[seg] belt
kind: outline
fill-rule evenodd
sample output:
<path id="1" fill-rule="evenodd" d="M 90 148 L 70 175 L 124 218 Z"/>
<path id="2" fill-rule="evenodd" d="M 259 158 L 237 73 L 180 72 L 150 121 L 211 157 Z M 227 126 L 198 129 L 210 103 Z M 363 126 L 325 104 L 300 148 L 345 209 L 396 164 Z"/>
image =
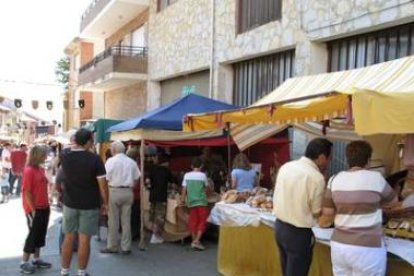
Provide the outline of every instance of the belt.
<path id="1" fill-rule="evenodd" d="M 109 186 L 110 188 L 117 189 L 132 189 L 132 187 L 130 186 Z"/>

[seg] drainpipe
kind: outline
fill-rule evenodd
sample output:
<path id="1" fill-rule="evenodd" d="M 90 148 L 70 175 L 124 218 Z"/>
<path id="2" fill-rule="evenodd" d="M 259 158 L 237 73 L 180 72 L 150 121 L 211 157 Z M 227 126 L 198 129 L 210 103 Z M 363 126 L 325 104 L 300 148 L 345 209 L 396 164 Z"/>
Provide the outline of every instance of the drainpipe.
<path id="1" fill-rule="evenodd" d="M 211 0 L 211 37 L 210 56 L 210 70 L 209 89 L 209 98 L 213 98 L 213 94 L 214 76 L 214 52 L 215 54 L 214 47 L 215 25 L 215 0 Z"/>

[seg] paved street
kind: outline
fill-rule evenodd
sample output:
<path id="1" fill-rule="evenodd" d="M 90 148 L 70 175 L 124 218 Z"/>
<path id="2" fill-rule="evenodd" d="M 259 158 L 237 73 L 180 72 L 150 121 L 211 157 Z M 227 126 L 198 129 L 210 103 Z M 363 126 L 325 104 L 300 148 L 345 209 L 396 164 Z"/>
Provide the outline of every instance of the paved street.
<path id="1" fill-rule="evenodd" d="M 99 253 L 99 248 L 105 246 L 103 242 L 98 242 L 94 240 L 93 245 L 90 264 L 88 271 L 94 276 L 99 275 L 120 275 L 124 276 L 135 275 L 150 276 L 165 275 L 173 276 L 176 275 L 184 276 L 201 275 L 211 276 L 219 275 L 216 270 L 217 245 L 214 243 L 207 243 L 208 249 L 203 252 L 195 252 L 189 249 L 188 243 L 185 247 L 178 243 L 171 244 L 152 245 L 148 244 L 147 250 L 143 252 L 138 250 L 137 241 L 133 245 L 133 252 L 130 256 L 114 255 L 103 255 Z M 0 217 L 1 221 L 0 232 L 0 276 L 4 276 L 21 275 L 18 268 L 20 261 L 21 251 L 23 247 L 23 243 L 27 233 L 27 229 L 20 199 L 12 199 L 8 204 L 0 204 Z M 50 261 L 53 265 L 52 269 L 48 270 L 38 270 L 35 275 L 41 275 L 46 276 L 59 274 L 58 234 L 60 213 L 54 210 L 51 216 L 46 247 L 42 250 L 42 255 L 45 260 Z M 72 266 L 72 275 L 75 275 L 76 270 L 76 266 Z"/>

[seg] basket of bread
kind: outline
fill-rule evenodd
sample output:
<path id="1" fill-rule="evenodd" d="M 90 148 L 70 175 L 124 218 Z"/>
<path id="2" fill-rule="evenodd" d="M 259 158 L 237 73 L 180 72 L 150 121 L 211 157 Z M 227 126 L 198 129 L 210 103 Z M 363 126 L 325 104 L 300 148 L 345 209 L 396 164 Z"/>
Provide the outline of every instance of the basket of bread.
<path id="1" fill-rule="evenodd" d="M 228 203 L 245 203 L 249 205 L 254 208 L 258 208 L 259 210 L 266 211 L 271 211 L 273 208 L 273 201 L 271 195 L 271 191 L 265 188 L 257 187 L 250 191 L 237 192 L 237 190 L 230 190 L 224 193 L 221 198 L 223 202 Z"/>
<path id="2" fill-rule="evenodd" d="M 248 198 L 250 193 L 248 192 L 237 192 L 237 190 L 229 190 L 222 195 L 221 200 L 226 203 L 242 203 L 246 202 L 247 198 Z"/>
<path id="3" fill-rule="evenodd" d="M 386 234 L 393 237 L 404 238 L 414 240 L 414 194 L 412 194 L 406 198 L 396 206 L 392 209 L 384 210 L 384 214 L 385 228 L 384 230 Z"/>

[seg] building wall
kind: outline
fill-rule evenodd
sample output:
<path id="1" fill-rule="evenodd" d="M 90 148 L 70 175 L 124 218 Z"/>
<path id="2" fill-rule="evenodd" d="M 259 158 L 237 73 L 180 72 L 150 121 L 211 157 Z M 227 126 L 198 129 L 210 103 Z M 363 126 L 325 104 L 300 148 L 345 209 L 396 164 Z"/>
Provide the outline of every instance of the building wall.
<path id="1" fill-rule="evenodd" d="M 80 66 L 81 66 L 85 64 L 91 60 L 94 56 L 94 45 L 93 43 L 85 42 L 81 42 L 80 55 L 81 55 L 80 62 Z"/>
<path id="2" fill-rule="evenodd" d="M 324 1 L 314 0 L 283 0 L 281 19 L 263 25 L 241 34 L 237 34 L 237 0 L 215 1 L 214 14 L 214 50 L 213 97 L 228 102 L 232 101 L 233 77 L 232 63 L 238 61 L 288 49 L 295 49 L 295 75 L 306 75 L 326 72 L 328 68 L 328 53 L 325 42 L 337 38 L 371 31 L 413 21 L 414 9 L 414 1 L 406 0 L 331 0 Z M 211 59 L 211 1 L 205 0 L 181 0 L 171 5 L 160 12 L 156 11 L 156 0 L 152 0 L 150 8 L 149 31 L 149 76 L 152 81 L 156 81 L 165 79 L 210 67 Z M 158 91 L 150 101 L 152 104 L 162 91 Z"/>
<path id="3" fill-rule="evenodd" d="M 92 119 L 93 109 L 93 92 L 89 92 L 83 91 L 80 94 L 80 99 L 82 99 L 85 101 L 85 105 L 84 108 L 80 109 L 80 119 L 81 121 L 85 120 L 89 120 Z"/>
<path id="4" fill-rule="evenodd" d="M 174 78 L 167 80 L 161 82 L 161 105 L 164 105 L 182 96 L 186 89 L 195 90 L 190 92 L 207 97 L 209 93 L 209 71 L 207 70 L 205 71 L 195 73 L 185 76 Z"/>
<path id="5" fill-rule="evenodd" d="M 311 39 L 325 39 L 334 36 L 341 36 L 370 31 L 388 26 L 395 25 L 412 21 L 412 16 L 414 13 L 414 6 L 413 1 L 407 0 L 356 0 L 352 1 L 348 0 L 330 0 L 326 1 L 308 0 L 301 0 L 305 3 L 302 7 L 302 26 L 304 30 L 308 34 Z"/>
<path id="6" fill-rule="evenodd" d="M 117 44 L 118 42 L 124 38 L 124 36 L 134 30 L 148 22 L 149 14 L 149 10 L 147 9 L 120 29 L 105 40 L 106 47 L 110 47 Z"/>
<path id="7" fill-rule="evenodd" d="M 125 88 L 111 91 L 105 91 L 105 103 L 104 107 L 105 111 L 105 118 L 118 119 L 126 119 L 134 117 L 138 115 L 146 110 L 146 87 L 147 85 L 144 81 L 139 83 Z"/>
<path id="8" fill-rule="evenodd" d="M 180 0 L 161 11 L 157 13 L 157 0 L 150 0 L 149 35 L 149 73 L 151 80 L 158 80 L 170 78 L 185 73 L 189 73 L 202 70 L 209 68 L 210 61 L 211 27 L 211 11 L 210 0 Z"/>

